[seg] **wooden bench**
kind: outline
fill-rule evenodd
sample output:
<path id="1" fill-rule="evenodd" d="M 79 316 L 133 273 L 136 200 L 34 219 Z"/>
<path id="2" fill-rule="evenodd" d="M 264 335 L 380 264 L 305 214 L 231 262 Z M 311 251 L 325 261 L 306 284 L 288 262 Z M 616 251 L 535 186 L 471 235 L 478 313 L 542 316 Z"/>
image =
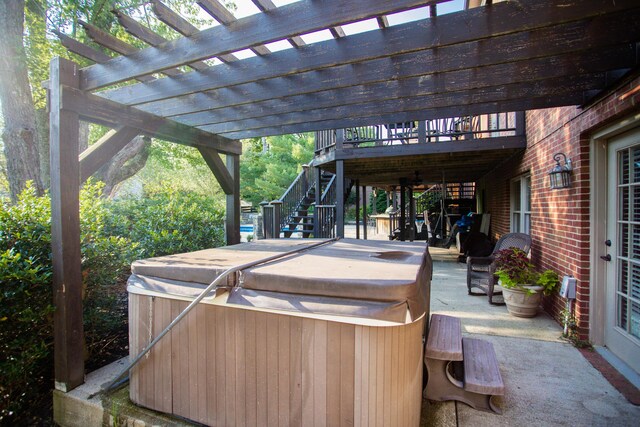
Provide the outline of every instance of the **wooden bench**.
<path id="1" fill-rule="evenodd" d="M 424 395 L 428 399 L 438 401 L 456 400 L 467 404 L 476 409 L 494 412 L 500 414 L 502 410 L 493 404 L 492 397 L 498 395 L 504 395 L 504 385 L 501 377 L 497 360 L 492 344 L 484 340 L 462 337 L 460 319 L 450 316 L 435 314 L 431 318 L 430 328 L 425 350 L 425 361 L 428 372 L 428 380 Z"/>

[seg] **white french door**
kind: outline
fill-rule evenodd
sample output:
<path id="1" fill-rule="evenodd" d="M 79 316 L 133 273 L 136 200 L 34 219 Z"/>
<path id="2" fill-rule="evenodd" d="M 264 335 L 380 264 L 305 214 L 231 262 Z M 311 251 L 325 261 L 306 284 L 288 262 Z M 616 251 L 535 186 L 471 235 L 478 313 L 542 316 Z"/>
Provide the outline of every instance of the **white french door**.
<path id="1" fill-rule="evenodd" d="M 607 266 L 605 345 L 615 354 L 637 372 L 640 372 L 640 131 L 636 130 L 610 140 L 608 148 L 608 208 L 607 233 L 611 243 L 609 254 L 611 259 Z"/>

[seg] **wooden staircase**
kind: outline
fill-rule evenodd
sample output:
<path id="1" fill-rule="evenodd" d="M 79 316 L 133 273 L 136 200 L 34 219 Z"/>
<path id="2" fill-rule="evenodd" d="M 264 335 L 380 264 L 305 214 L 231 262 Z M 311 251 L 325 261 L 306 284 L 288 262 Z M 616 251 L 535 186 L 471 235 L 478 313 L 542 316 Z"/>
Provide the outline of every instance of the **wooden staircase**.
<path id="1" fill-rule="evenodd" d="M 292 237 L 292 233 L 301 232 L 303 238 L 310 238 L 314 230 L 314 211 L 312 206 L 315 202 L 317 188 L 314 180 L 309 186 L 307 190 L 298 201 L 294 210 L 289 216 L 285 217 L 285 221 L 281 230 L 286 238 Z M 320 187 L 323 194 L 329 185 L 335 185 L 333 179 L 334 175 L 328 172 L 322 171 L 320 178 Z M 281 200 L 285 200 L 286 193 Z"/>
<path id="2" fill-rule="evenodd" d="M 297 237 L 307 238 L 312 237 L 330 237 L 334 236 L 336 200 L 336 176 L 330 172 L 322 171 L 320 177 L 320 189 L 316 188 L 316 182 L 312 175 L 313 170 L 305 166 L 303 170 L 280 198 L 263 207 L 263 217 L 265 234 L 266 238 L 276 238 L 282 236 L 286 238 Z M 351 190 L 351 180 L 345 180 L 343 199 L 346 202 Z M 320 191 L 320 205 L 315 206 L 317 191 Z"/>

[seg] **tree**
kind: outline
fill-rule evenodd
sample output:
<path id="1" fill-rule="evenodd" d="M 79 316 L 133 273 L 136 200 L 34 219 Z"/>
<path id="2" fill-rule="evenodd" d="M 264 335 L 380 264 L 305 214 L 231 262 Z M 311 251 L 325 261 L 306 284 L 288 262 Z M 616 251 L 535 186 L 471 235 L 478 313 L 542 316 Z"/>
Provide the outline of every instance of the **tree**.
<path id="1" fill-rule="evenodd" d="M 124 29 L 114 25 L 116 18 L 111 12 L 112 8 L 126 9 L 134 14 L 141 12 L 149 24 L 168 38 L 172 30 L 148 17 L 145 3 L 138 0 L 36 0 L 1 0 L 0 5 L 0 27 L 5 32 L 0 39 L 0 101 L 4 123 L 4 130 L 2 134 L 4 161 L 0 161 L 0 170 L 8 181 L 9 192 L 13 201 L 28 181 L 32 181 L 39 195 L 49 183 L 48 116 L 45 110 L 46 94 L 40 83 L 48 79 L 49 61 L 55 56 L 69 57 L 83 66 L 89 65 L 87 60 L 69 55 L 56 38 L 47 37 L 48 28 L 65 29 L 82 41 L 88 42 L 82 33 L 75 34 L 79 18 L 83 19 L 139 47 L 145 47 L 143 43 L 126 33 Z M 145 163 L 148 155 L 149 139 L 140 138 L 131 142 L 122 153 L 101 171 L 100 177 L 108 180 L 106 190 L 114 188 L 117 183 L 138 171 Z M 88 145 L 89 125 L 81 121 L 80 151 Z M 179 5 L 187 5 L 183 9 L 194 15 L 198 9 L 196 5 L 179 0 L 172 0 Z M 101 133 L 91 132 L 93 142 L 103 135 L 106 129 Z"/>
<path id="2" fill-rule="evenodd" d="M 0 26 L 4 33 L 0 40 L 0 100 L 4 122 L 3 141 L 7 175 L 11 197 L 14 201 L 24 187 L 27 181 L 32 181 L 38 193 L 43 192 L 43 185 L 40 176 L 40 161 L 38 149 L 38 135 L 36 127 L 35 112 L 29 80 L 26 55 L 23 43 L 25 0 L 6 0 L 0 2 Z"/>
<path id="3" fill-rule="evenodd" d="M 295 134 L 267 138 L 269 149 L 264 153 L 262 142 L 258 140 L 250 140 L 245 142 L 243 146 L 243 153 L 241 161 L 241 195 L 243 199 L 256 204 L 264 200 L 269 201 L 280 198 L 301 170 L 301 165 L 310 161 L 313 157 L 314 143 L 312 134 Z"/>

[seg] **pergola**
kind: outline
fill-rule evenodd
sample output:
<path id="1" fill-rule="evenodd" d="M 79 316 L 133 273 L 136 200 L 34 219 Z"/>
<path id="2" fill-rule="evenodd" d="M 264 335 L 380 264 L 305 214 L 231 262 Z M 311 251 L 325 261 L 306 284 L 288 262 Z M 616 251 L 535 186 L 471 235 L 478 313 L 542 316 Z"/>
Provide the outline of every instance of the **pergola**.
<path id="1" fill-rule="evenodd" d="M 302 0 L 279 8 L 270 0 L 252 0 L 262 12 L 238 20 L 217 0 L 198 0 L 199 6 L 221 24 L 201 31 L 159 1 L 151 1 L 158 18 L 183 36 L 170 42 L 120 11 L 115 12 L 122 27 L 150 46 L 140 50 L 86 23 L 81 23 L 94 42 L 120 55 L 113 57 L 59 33 L 62 43 L 72 52 L 96 62 L 85 69 L 70 61 L 58 58 L 51 61 L 50 94 L 52 230 L 55 301 L 55 387 L 66 392 L 81 384 L 84 378 L 82 311 L 82 289 L 78 195 L 80 184 L 139 133 L 198 148 L 227 195 L 227 244 L 239 243 L 239 139 L 244 138 L 464 115 L 503 112 L 583 104 L 637 66 L 640 35 L 640 3 L 636 0 L 524 0 L 499 2 L 468 0 L 466 11 L 437 16 L 437 4 L 447 0 Z M 114 129 L 83 153 L 78 153 L 78 120 L 100 123 Z M 429 5 L 425 19 L 389 27 L 387 15 Z M 378 29 L 347 36 L 342 25 L 370 19 L 377 20 Z M 307 45 L 300 36 L 322 30 L 330 30 L 333 39 Z M 286 40 L 292 48 L 271 53 L 265 44 Z M 237 52 L 250 49 L 256 56 L 240 60 Z M 345 160 L 335 160 L 335 169 L 341 171 Z M 221 62 L 211 66 L 211 58 Z"/>

